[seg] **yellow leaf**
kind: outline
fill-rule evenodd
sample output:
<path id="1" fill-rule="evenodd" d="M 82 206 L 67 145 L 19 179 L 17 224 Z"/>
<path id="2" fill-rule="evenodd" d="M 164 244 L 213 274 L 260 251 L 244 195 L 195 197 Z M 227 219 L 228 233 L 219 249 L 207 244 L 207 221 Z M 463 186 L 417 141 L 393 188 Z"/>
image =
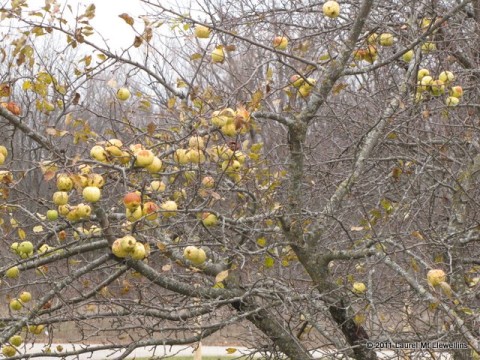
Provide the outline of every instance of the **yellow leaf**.
<path id="1" fill-rule="evenodd" d="M 424 238 L 422 234 L 418 231 L 413 231 L 411 235 L 414 237 L 415 237 L 421 240 L 424 240 Z"/>
<path id="2" fill-rule="evenodd" d="M 33 227 L 33 232 L 35 233 L 39 233 L 43 231 L 43 227 L 40 225 Z"/>
<path id="3" fill-rule="evenodd" d="M 26 234 L 24 230 L 20 228 L 18 230 L 18 235 L 21 240 L 24 240 L 26 238 Z"/>
<path id="4" fill-rule="evenodd" d="M 195 53 L 190 56 L 190 60 L 195 61 L 193 60 L 198 60 L 202 58 L 202 55 L 198 53 Z"/>
<path id="5" fill-rule="evenodd" d="M 22 89 L 25 91 L 30 90 L 32 87 L 32 82 L 28 80 L 24 82 L 22 86 Z"/>
<path id="6" fill-rule="evenodd" d="M 265 237 L 262 237 L 258 238 L 256 242 L 257 242 L 257 245 L 261 247 L 265 247 L 267 243 L 267 241 Z"/>
<path id="7" fill-rule="evenodd" d="M 173 97 L 169 99 L 167 103 L 167 107 L 170 109 L 172 109 L 175 105 L 176 101 L 176 97 Z"/>
<path id="8" fill-rule="evenodd" d="M 238 350 L 235 348 L 226 348 L 226 352 L 229 354 L 232 354 L 236 352 Z"/>
<path id="9" fill-rule="evenodd" d="M 228 276 L 228 270 L 225 270 L 221 272 L 216 275 L 215 282 L 219 283 L 226 279 Z"/>

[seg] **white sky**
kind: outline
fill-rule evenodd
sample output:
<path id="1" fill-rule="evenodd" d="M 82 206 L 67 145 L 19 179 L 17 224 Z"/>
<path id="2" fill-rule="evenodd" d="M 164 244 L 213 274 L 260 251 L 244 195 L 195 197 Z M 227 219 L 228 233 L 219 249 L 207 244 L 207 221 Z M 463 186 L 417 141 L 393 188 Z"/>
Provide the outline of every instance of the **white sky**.
<path id="1" fill-rule="evenodd" d="M 126 22 L 117 16 L 125 12 L 134 18 L 136 24 L 142 25 L 139 29 L 143 29 L 143 21 L 137 17 L 145 13 L 139 0 L 57 0 L 62 7 L 67 4 L 70 4 L 74 13 L 83 13 L 86 6 L 93 3 L 96 7 L 96 17 L 90 22 L 94 29 L 106 39 L 112 50 L 118 50 L 129 47 L 133 42 L 135 35 L 130 26 L 125 23 Z M 45 0 L 28 0 L 29 9 L 35 9 L 45 5 Z M 99 38 L 94 38 L 95 42 L 99 43 Z M 69 14 L 67 9 L 66 14 Z"/>

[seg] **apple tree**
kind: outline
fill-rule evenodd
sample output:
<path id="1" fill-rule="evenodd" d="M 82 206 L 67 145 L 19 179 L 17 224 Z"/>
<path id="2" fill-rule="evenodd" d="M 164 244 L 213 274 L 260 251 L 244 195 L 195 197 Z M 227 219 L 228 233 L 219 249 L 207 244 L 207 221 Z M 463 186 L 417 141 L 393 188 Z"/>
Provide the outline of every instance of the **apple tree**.
<path id="1" fill-rule="evenodd" d="M 424 358 L 436 358 L 440 345 L 455 359 L 479 358 L 480 247 L 478 202 L 480 91 L 480 1 L 288 1 L 259 2 L 207 0 L 189 4 L 151 0 L 136 0 L 143 14 L 114 13 L 127 42 L 121 50 L 113 46 L 95 29 L 100 19 L 95 3 L 13 0 L 0 9 L 1 36 L 0 121 L 3 131 L 0 137 L 1 301 L 0 342 L 4 356 L 17 359 L 73 356 L 109 349 L 113 358 L 126 358 L 136 347 L 177 345 L 194 346 L 225 336 L 230 348 L 240 344 L 269 358 L 311 359 L 315 357 L 367 359 L 410 357 L 407 344 L 426 343 L 425 348 L 412 350 Z M 73 351 L 54 347 L 60 341 L 79 344 Z M 31 353 L 31 343 L 46 343 L 44 351 Z"/>

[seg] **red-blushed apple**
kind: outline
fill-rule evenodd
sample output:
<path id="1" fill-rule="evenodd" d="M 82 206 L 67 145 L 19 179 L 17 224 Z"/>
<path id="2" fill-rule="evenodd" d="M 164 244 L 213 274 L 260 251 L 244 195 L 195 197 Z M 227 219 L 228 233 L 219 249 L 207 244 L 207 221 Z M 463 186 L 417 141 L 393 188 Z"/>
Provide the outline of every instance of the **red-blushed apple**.
<path id="1" fill-rule="evenodd" d="M 303 77 L 297 74 L 290 76 L 290 82 L 293 87 L 298 88 L 302 85 L 305 81 Z"/>
<path id="2" fill-rule="evenodd" d="M 85 201 L 92 203 L 94 203 L 100 200 L 101 196 L 101 190 L 97 187 L 92 186 L 88 186 L 83 189 L 83 190 L 82 194 Z"/>
<path id="3" fill-rule="evenodd" d="M 133 144 L 129 146 L 129 150 L 135 155 L 137 153 L 142 150 L 145 150 L 144 146 L 141 144 L 136 143 L 138 144 Z"/>
<path id="4" fill-rule="evenodd" d="M 58 206 L 59 205 L 64 205 L 68 203 L 69 197 L 67 192 L 62 191 L 58 191 L 54 193 L 52 199 L 54 204 Z"/>
<path id="5" fill-rule="evenodd" d="M 158 205 L 151 201 L 150 201 L 143 203 L 143 215 L 147 220 L 152 221 L 156 220 L 158 217 L 158 212 L 160 209 Z"/>
<path id="6" fill-rule="evenodd" d="M 204 39 L 209 38 L 209 37 L 211 33 L 211 29 L 203 25 L 198 24 L 196 25 L 195 26 L 195 31 L 194 29 L 195 35 L 198 38 Z"/>
<path id="7" fill-rule="evenodd" d="M 124 196 L 123 201 L 125 207 L 130 210 L 133 210 L 140 206 L 141 202 L 141 197 L 140 193 L 136 192 L 132 192 L 128 193 Z"/>
<path id="8" fill-rule="evenodd" d="M 204 188 L 213 188 L 215 185 L 215 181 L 213 177 L 209 176 L 205 176 L 202 180 L 202 182 L 201 183 Z"/>
<path id="9" fill-rule="evenodd" d="M 163 216 L 169 218 L 167 217 L 175 216 L 177 212 L 178 208 L 178 206 L 176 202 L 171 200 L 168 200 L 161 204 L 161 209 L 163 210 L 162 214 Z"/>
<path id="10" fill-rule="evenodd" d="M 451 88 L 450 93 L 451 96 L 457 98 L 459 98 L 463 96 L 463 90 L 461 86 L 455 86 Z"/>
<path id="11" fill-rule="evenodd" d="M 335 18 L 339 16 L 340 12 L 340 5 L 335 1 L 328 1 L 324 3 L 322 9 L 324 15 L 330 18 Z"/>
<path id="12" fill-rule="evenodd" d="M 288 45 L 288 38 L 284 36 L 276 36 L 273 40 L 273 47 L 278 50 L 282 50 L 280 51 L 286 50 L 286 49 Z"/>
<path id="13" fill-rule="evenodd" d="M 135 165 L 139 167 L 146 167 L 150 165 L 154 160 L 155 156 L 152 151 L 148 150 L 141 150 L 135 154 Z"/>
<path id="14" fill-rule="evenodd" d="M 218 46 L 211 54 L 211 58 L 213 63 L 223 63 L 225 59 L 225 54 L 222 46 Z"/>
<path id="15" fill-rule="evenodd" d="M 116 95 L 117 99 L 122 100 L 120 101 L 125 101 L 129 99 L 131 95 L 129 90 L 127 88 L 123 87 L 118 89 Z"/>

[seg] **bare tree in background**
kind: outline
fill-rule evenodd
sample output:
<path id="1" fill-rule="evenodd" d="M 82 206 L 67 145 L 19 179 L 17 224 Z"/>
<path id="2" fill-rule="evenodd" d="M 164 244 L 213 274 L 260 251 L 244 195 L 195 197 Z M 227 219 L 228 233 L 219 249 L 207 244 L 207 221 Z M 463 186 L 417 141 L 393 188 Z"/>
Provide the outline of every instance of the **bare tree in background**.
<path id="1" fill-rule="evenodd" d="M 479 294 L 480 280 L 478 203 L 479 137 L 480 1 L 327 2 L 305 1 L 205 1 L 201 3 L 166 5 L 164 1 L 138 0 L 146 12 L 141 18 L 118 13 L 132 33 L 132 46 L 119 52 L 97 37 L 90 21 L 96 17 L 94 4 L 75 10 L 61 2 L 47 1 L 40 10 L 28 6 L 27 1 L 14 1 L 1 8 L 2 65 L 0 118 L 3 162 L 0 174 L 2 238 L 0 291 L 2 295 L 0 339 L 4 356 L 23 360 L 31 342 L 47 342 L 48 351 L 28 354 L 30 358 L 73 356 L 108 349 L 119 359 L 127 357 L 135 348 L 156 345 L 195 345 L 207 341 L 243 345 L 267 358 L 311 359 L 316 357 L 370 359 L 387 358 L 435 358 L 445 350 L 455 359 L 479 358 Z M 66 351 L 51 345 L 63 341 L 87 345 Z"/>

